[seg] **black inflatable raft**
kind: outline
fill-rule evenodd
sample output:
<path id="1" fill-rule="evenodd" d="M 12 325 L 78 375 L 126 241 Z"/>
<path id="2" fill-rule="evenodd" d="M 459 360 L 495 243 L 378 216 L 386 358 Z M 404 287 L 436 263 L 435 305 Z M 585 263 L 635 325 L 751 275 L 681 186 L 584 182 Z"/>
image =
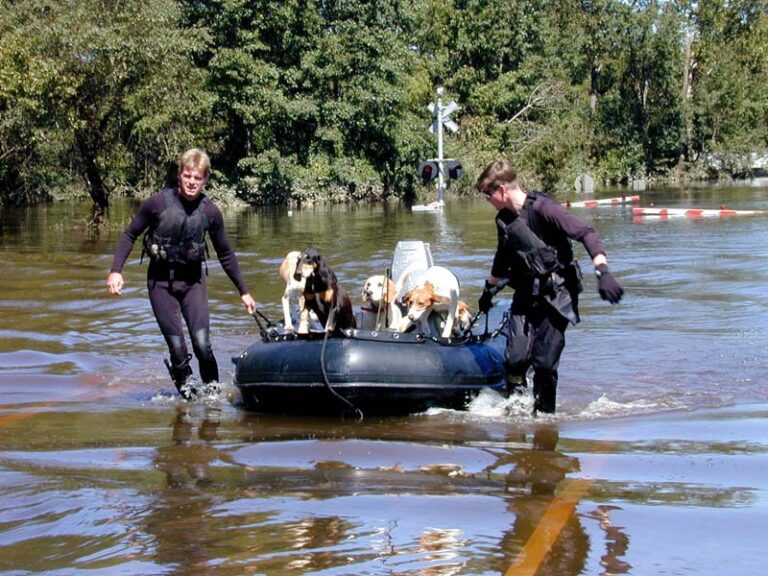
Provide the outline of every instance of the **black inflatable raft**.
<path id="1" fill-rule="evenodd" d="M 417 334 L 351 330 L 343 337 L 326 337 L 320 334 L 290 340 L 283 337 L 267 338 L 250 346 L 236 359 L 234 380 L 248 409 L 261 412 L 306 415 L 399 415 L 421 412 L 432 407 L 461 409 L 485 387 L 503 392 L 505 388 L 503 361 L 503 336 L 473 337 L 455 340 L 436 339 Z"/>
<path id="2" fill-rule="evenodd" d="M 278 329 L 267 320 L 267 327 L 262 326 L 257 312 L 256 319 L 259 324 L 262 338 L 233 360 L 235 364 L 234 383 L 240 390 L 247 408 L 261 412 L 310 415 L 399 415 L 421 412 L 432 407 L 461 409 L 485 387 L 506 391 L 503 362 L 504 336 L 499 336 L 504 320 L 494 332 L 489 332 L 486 318 L 484 335 L 465 334 L 458 338 L 445 339 L 422 334 L 389 331 L 349 330 L 343 336 L 327 337 L 321 332 L 298 337 Z M 397 243 L 388 274 L 389 278 L 400 278 L 406 269 L 411 271 L 404 284 L 403 293 L 421 282 L 420 277 L 434 263 L 429 244 L 416 240 L 404 240 Z"/>

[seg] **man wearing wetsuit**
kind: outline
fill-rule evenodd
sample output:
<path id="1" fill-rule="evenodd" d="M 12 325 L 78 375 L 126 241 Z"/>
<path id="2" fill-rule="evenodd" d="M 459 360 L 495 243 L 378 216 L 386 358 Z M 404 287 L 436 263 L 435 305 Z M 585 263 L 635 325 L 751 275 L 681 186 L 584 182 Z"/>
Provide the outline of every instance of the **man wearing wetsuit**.
<path id="1" fill-rule="evenodd" d="M 525 375 L 529 367 L 533 367 L 534 412 L 554 413 L 555 407 L 559 360 L 565 345 L 565 331 L 569 324 L 579 323 L 578 294 L 582 291 L 581 274 L 573 255 L 572 240 L 581 242 L 591 258 L 598 280 L 600 297 L 616 305 L 623 295 L 623 289 L 609 271 L 603 242 L 596 231 L 546 194 L 523 190 L 514 170 L 506 160 L 499 160 L 487 166 L 476 181 L 476 187 L 496 210 L 497 247 L 491 270 L 478 304 L 481 311 L 486 312 L 492 307 L 492 297 L 508 283 L 515 291 L 511 305 L 505 358 L 508 384 L 512 389 L 525 384 Z"/>
<path id="2" fill-rule="evenodd" d="M 210 176 L 210 159 L 204 151 L 191 148 L 180 157 L 178 177 L 179 187 L 163 189 L 144 202 L 131 222 L 118 240 L 113 262 L 106 282 L 108 293 L 119 296 L 124 285 L 122 270 L 136 240 L 145 230 L 144 251 L 150 258 L 147 275 L 148 292 L 152 309 L 170 351 L 170 359 L 166 364 L 175 386 L 184 398 L 191 399 L 199 393 L 188 382 L 192 372 L 181 321 L 183 316 L 190 335 L 193 350 L 199 364 L 200 378 L 206 384 L 219 381 L 218 364 L 211 348 L 209 310 L 206 281 L 207 269 L 205 263 L 207 254 L 206 233 L 210 239 L 222 267 L 237 289 L 248 314 L 254 314 L 256 304 L 242 278 L 236 256 L 227 239 L 221 212 L 202 192 Z"/>

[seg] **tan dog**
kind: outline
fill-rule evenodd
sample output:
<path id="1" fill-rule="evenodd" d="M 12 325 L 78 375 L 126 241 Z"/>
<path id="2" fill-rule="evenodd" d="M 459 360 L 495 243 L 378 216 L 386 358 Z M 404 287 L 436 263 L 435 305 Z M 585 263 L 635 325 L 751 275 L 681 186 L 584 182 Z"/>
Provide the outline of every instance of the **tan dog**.
<path id="1" fill-rule="evenodd" d="M 383 275 L 373 275 L 366 280 L 362 289 L 361 297 L 363 304 L 360 325 L 360 329 L 371 330 L 381 330 L 385 328 L 397 330 L 402 318 L 402 313 L 396 301 L 399 289 L 392 280 Z"/>
<path id="2" fill-rule="evenodd" d="M 304 304 L 301 310 L 298 332 L 303 335 L 309 332 L 309 321 L 311 312 L 315 314 L 326 332 L 338 332 L 344 329 L 355 328 L 356 323 L 351 301 L 345 290 L 340 286 L 334 272 L 322 255 L 315 248 L 307 248 L 301 254 L 294 278 L 298 281 L 303 279 L 305 283 L 303 292 Z"/>
<path id="3" fill-rule="evenodd" d="M 286 286 L 281 299 L 283 309 L 285 332 L 294 332 L 294 318 L 298 320 L 300 312 L 304 307 L 304 298 L 303 294 L 305 283 L 305 278 L 296 279 L 296 274 L 298 265 L 301 255 L 300 251 L 291 251 L 286 256 L 279 268 L 279 275 L 284 281 Z"/>
<path id="4" fill-rule="evenodd" d="M 399 324 L 398 331 L 403 332 L 409 329 L 411 325 L 417 325 L 420 331 L 426 334 L 430 334 L 434 332 L 430 325 L 430 317 L 434 312 L 441 316 L 440 320 L 443 324 L 440 335 L 445 339 L 461 332 L 471 321 L 471 316 L 469 308 L 465 302 L 459 300 L 459 283 L 455 275 L 446 268 L 439 266 L 432 266 L 426 271 L 422 280 L 422 285 L 410 290 L 403 298 L 407 312 Z"/>

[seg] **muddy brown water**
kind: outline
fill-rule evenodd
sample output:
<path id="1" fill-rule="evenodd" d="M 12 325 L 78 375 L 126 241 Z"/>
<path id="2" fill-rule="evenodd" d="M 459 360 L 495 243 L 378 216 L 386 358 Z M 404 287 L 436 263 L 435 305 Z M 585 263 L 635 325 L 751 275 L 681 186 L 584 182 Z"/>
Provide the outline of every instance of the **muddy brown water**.
<path id="1" fill-rule="evenodd" d="M 529 397 L 509 401 L 485 394 L 464 411 L 436 411 L 399 418 L 336 419 L 271 416 L 244 411 L 231 383 L 231 359 L 257 338 L 257 330 L 216 261 L 209 264 L 214 343 L 225 387 L 220 395 L 192 404 L 175 397 L 162 361 L 165 349 L 149 308 L 137 247 L 126 270 L 127 289 L 121 298 L 108 298 L 103 286 L 114 243 L 136 205 L 118 200 L 110 211 L 110 224 L 98 235 L 87 227 L 88 204 L 70 203 L 0 212 L 0 573 L 12 575 L 287 574 L 345 575 L 652 574 L 761 574 L 768 488 L 768 215 L 721 218 L 634 218 L 629 207 L 572 209 L 595 224 L 606 240 L 612 268 L 628 293 L 617 308 L 600 301 L 590 273 L 582 299 L 582 324 L 569 330 L 562 362 L 557 416 L 532 418 Z M 384 271 L 398 239 L 429 241 L 436 261 L 458 274 L 465 299 L 474 307 L 493 254 L 492 208 L 481 200 L 453 200 L 441 214 L 412 212 L 401 206 L 376 206 L 226 212 L 227 227 L 247 280 L 264 313 L 277 321 L 280 313 L 277 267 L 285 252 L 314 244 L 327 256 L 345 287 L 356 297 L 366 277 Z M 641 205 L 768 210 L 768 186 L 747 185 L 644 192 Z M 577 250 L 585 270 L 591 272 L 582 248 Z"/>

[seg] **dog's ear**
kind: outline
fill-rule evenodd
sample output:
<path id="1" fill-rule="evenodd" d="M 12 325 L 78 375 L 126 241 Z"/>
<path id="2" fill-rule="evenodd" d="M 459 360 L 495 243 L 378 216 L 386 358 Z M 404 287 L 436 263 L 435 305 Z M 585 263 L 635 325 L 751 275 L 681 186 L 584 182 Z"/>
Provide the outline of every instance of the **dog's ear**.
<path id="1" fill-rule="evenodd" d="M 451 302 L 451 300 L 449 297 L 440 295 L 436 293 L 434 293 L 433 298 L 434 302 L 437 303 L 442 304 L 446 304 Z"/>
<path id="2" fill-rule="evenodd" d="M 302 263 L 307 257 L 306 250 L 298 253 L 295 264 L 294 269 L 294 280 L 299 281 L 303 279 L 301 268 Z"/>
<path id="3" fill-rule="evenodd" d="M 323 256 L 318 253 L 316 255 L 315 264 L 316 262 L 315 270 L 323 282 L 330 283 L 332 274 L 331 270 Z"/>
<path id="4" fill-rule="evenodd" d="M 296 258 L 296 271 L 293 275 L 293 278 L 299 283 L 304 277 L 302 271 L 302 267 L 312 263 L 312 258 L 309 252 L 310 252 L 311 248 L 306 249 L 301 251 Z"/>
<path id="5" fill-rule="evenodd" d="M 314 265 L 319 257 L 319 253 L 316 248 L 311 247 L 307 247 L 302 251 L 301 256 L 302 261 L 308 264 L 310 263 Z"/>

